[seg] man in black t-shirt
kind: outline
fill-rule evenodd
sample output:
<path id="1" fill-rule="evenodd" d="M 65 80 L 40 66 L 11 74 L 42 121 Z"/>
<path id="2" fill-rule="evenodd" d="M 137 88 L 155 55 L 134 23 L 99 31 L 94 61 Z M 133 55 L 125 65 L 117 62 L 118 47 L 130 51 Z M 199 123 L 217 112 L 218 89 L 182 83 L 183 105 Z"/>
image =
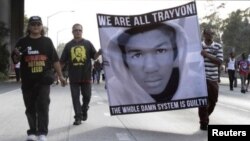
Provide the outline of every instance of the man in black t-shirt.
<path id="1" fill-rule="evenodd" d="M 89 107 L 89 103 L 91 98 L 91 67 L 92 69 L 91 59 L 97 59 L 100 54 L 100 50 L 98 53 L 90 41 L 87 40 L 82 38 L 82 25 L 78 24 L 74 24 L 72 28 L 72 34 L 73 32 L 74 39 L 73 39 L 67 43 L 62 53 L 60 60 L 60 61 L 63 67 L 66 62 L 68 63 L 68 73 L 72 98 L 73 105 L 75 113 L 75 117 L 74 115 L 75 120 L 73 124 L 77 125 L 81 124 L 81 120 L 85 121 L 86 119 L 87 121 L 87 111 Z M 81 92 L 83 99 L 82 98 L 82 103 L 81 105 L 80 98 L 80 94 Z"/>
<path id="2" fill-rule="evenodd" d="M 21 87 L 23 95 L 24 103 L 26 108 L 25 112 L 28 120 L 29 126 L 27 141 L 33 141 L 37 140 L 37 135 L 39 141 L 46 141 L 46 137 L 48 133 L 49 113 L 50 96 L 49 98 L 50 90 L 50 85 L 48 82 L 48 72 L 52 72 L 52 67 L 54 67 L 59 76 L 62 86 L 67 85 L 62 75 L 58 56 L 52 42 L 50 38 L 43 36 L 44 32 L 41 19 L 39 16 L 33 16 L 29 18 L 27 30 L 27 35 L 19 40 L 16 45 L 15 52 L 16 58 L 20 58 L 21 65 L 20 67 L 21 71 L 21 75 L 22 85 Z"/>

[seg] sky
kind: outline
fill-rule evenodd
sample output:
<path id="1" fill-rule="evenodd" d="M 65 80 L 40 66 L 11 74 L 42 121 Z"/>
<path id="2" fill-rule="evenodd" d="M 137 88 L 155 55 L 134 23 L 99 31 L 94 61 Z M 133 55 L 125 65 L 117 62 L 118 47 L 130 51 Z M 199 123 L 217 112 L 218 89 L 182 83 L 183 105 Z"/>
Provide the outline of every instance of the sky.
<path id="1" fill-rule="evenodd" d="M 190 2 L 192 0 L 127 0 L 25 0 L 25 15 L 28 17 L 35 15 L 37 15 L 41 17 L 43 21 L 43 25 L 45 26 L 49 25 L 49 30 L 48 35 L 52 40 L 55 47 L 61 43 L 66 43 L 73 38 L 71 31 L 72 25 L 76 23 L 79 23 L 83 25 L 83 37 L 91 41 L 97 50 L 100 48 L 99 37 L 96 14 L 98 13 L 116 15 L 131 15 L 147 13 L 152 11 L 170 8 Z M 220 0 L 196 0 L 198 17 L 200 19 L 205 16 L 213 12 L 221 3 L 225 3 L 225 8 L 219 9 L 220 17 L 227 17 L 229 13 L 238 9 L 242 9 L 243 10 L 250 7 L 250 1 L 234 1 L 228 0 L 224 1 Z"/>

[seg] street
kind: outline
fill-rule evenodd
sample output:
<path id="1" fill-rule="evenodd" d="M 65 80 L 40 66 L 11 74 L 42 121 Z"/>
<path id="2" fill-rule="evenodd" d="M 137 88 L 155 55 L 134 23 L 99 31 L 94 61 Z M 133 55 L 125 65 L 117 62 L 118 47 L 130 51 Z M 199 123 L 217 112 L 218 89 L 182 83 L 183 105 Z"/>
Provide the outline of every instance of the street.
<path id="1" fill-rule="evenodd" d="M 88 120 L 77 126 L 72 126 L 74 113 L 72 105 L 69 87 L 53 86 L 51 88 L 50 118 L 48 140 L 51 141 L 207 141 L 207 132 L 199 129 L 198 109 L 196 108 L 172 111 L 137 114 L 114 116 L 110 116 L 109 111 L 107 95 L 104 88 L 104 81 L 99 84 L 93 84 L 92 100 L 91 100 Z M 4 86 L 6 91 L 2 91 L 3 82 L 1 83 L 0 100 L 1 105 L 0 110 L 0 137 L 1 141 L 24 141 L 26 137 L 26 130 L 28 129 L 28 125 L 24 111 L 25 112 L 20 86 L 14 82 Z M 220 85 L 220 93 L 218 102 L 214 112 L 210 117 L 210 124 L 250 124 L 250 92 L 243 94 L 240 93 L 240 86 L 234 89 L 234 91 L 230 91 L 227 83 L 226 82 L 228 78 L 224 78 Z"/>

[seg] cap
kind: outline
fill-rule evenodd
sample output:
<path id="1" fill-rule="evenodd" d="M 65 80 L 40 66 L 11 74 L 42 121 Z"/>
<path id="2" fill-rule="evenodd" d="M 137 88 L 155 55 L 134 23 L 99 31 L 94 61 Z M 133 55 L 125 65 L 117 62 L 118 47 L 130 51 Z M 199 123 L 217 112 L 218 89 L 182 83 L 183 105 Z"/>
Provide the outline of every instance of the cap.
<path id="1" fill-rule="evenodd" d="M 42 23 L 42 21 L 40 17 L 38 16 L 32 16 L 31 18 L 30 16 L 28 23 L 37 22 Z"/>

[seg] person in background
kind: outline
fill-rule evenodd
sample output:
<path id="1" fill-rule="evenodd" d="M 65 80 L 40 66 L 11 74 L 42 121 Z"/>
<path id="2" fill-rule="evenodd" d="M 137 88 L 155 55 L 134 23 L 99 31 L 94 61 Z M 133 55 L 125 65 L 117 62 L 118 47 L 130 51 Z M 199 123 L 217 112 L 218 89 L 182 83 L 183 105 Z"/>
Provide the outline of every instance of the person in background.
<path id="1" fill-rule="evenodd" d="M 16 78 L 16 82 L 19 82 L 20 80 L 20 63 L 19 61 L 16 65 L 15 63 L 15 70 Z"/>
<path id="2" fill-rule="evenodd" d="M 62 69 L 62 72 L 64 77 L 67 82 L 68 79 L 68 67 L 67 62 Z"/>
<path id="3" fill-rule="evenodd" d="M 97 51 L 89 40 L 83 38 L 82 35 L 83 30 L 82 25 L 77 23 L 73 25 L 72 29 L 73 39 L 67 43 L 63 51 L 61 56 L 60 61 L 63 67 L 64 66 L 66 62 L 68 66 L 68 73 L 69 77 L 72 100 L 75 114 L 74 118 L 75 118 L 73 125 L 80 125 L 82 120 L 84 121 L 88 118 L 87 112 L 89 108 L 89 103 L 91 99 L 91 72 L 92 66 L 91 59 L 92 59 L 96 60 L 99 56 L 101 54 L 101 50 Z M 82 96 L 82 103 L 81 105 L 80 98 L 80 92 Z"/>
<path id="4" fill-rule="evenodd" d="M 247 77 L 247 81 L 246 92 L 248 92 L 248 88 L 250 83 L 250 70 Z M 250 55 L 248 55 L 248 61 L 250 64 Z"/>
<path id="5" fill-rule="evenodd" d="M 250 63 L 248 61 L 245 53 L 242 53 L 241 57 L 243 58 L 238 62 L 238 65 L 237 63 L 239 73 L 241 80 L 241 93 L 245 93 L 246 91 L 246 82 L 249 72 L 249 67 Z"/>
<path id="6" fill-rule="evenodd" d="M 207 129 L 209 122 L 209 117 L 212 113 L 214 110 L 216 103 L 218 99 L 219 86 L 218 85 L 218 66 L 222 65 L 223 57 L 223 49 L 221 45 L 221 44 L 214 42 L 213 39 L 214 32 L 209 28 L 205 29 L 204 29 L 203 33 L 204 41 L 202 41 L 202 48 L 201 54 L 204 58 L 205 63 L 205 67 L 207 86 L 208 98 L 208 102 L 207 106 L 198 108 L 198 112 L 200 121 L 200 129 L 203 130 L 207 130 Z"/>
<path id="7" fill-rule="evenodd" d="M 94 67 L 93 66 L 92 73 L 92 81 L 93 85 L 96 79 L 96 71 Z"/>
<path id="8" fill-rule="evenodd" d="M 229 80 L 229 82 L 230 90 L 233 91 L 233 84 L 235 77 L 236 63 L 236 61 L 235 56 L 233 51 L 232 53 L 231 51 L 230 56 L 227 61 L 226 63 L 226 67 L 225 72 L 226 74 L 226 70 L 228 72 Z"/>
<path id="9" fill-rule="evenodd" d="M 99 60 L 100 59 L 96 60 L 94 64 L 95 74 L 97 82 L 98 85 L 100 83 L 100 79 L 102 67 L 102 65 Z"/>
<path id="10" fill-rule="evenodd" d="M 50 93 L 50 86 L 54 80 L 52 76 L 50 81 L 44 76 L 49 76 L 49 71 L 53 74 L 52 68 L 54 68 L 59 76 L 62 86 L 66 86 L 66 82 L 62 75 L 59 59 L 53 44 L 50 38 L 44 36 L 44 31 L 41 18 L 38 16 L 33 16 L 28 19 L 27 35 L 19 40 L 16 45 L 15 51 L 17 52 L 18 57 L 20 57 L 20 63 L 22 86 L 21 86 L 23 97 L 24 103 L 27 111 L 25 111 L 29 125 L 29 129 L 27 132 L 28 136 L 26 141 L 47 141 L 46 137 L 48 133 L 49 115 Z"/>
<path id="11" fill-rule="evenodd" d="M 20 80 L 20 55 L 17 53 L 19 53 L 18 50 L 13 50 L 11 54 L 11 58 L 14 65 L 15 72 L 16 78 L 16 82 L 19 82 Z"/>

